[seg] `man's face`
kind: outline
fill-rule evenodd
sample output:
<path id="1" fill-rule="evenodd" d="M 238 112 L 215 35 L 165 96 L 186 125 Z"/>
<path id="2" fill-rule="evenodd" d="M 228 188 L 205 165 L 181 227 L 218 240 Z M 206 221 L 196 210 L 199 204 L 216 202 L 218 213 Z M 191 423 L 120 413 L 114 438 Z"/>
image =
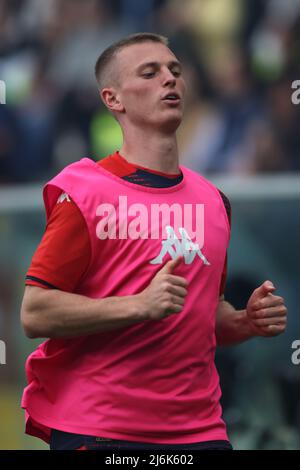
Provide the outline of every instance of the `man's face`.
<path id="1" fill-rule="evenodd" d="M 144 42 L 146 43 L 137 44 L 126 47 L 119 52 L 116 57 L 119 83 L 118 90 L 119 97 L 124 109 L 123 116 L 134 124 L 138 126 L 157 128 L 157 127 L 166 132 L 175 132 L 181 121 L 183 112 L 185 89 L 185 83 L 181 73 L 181 65 L 170 49 L 163 44 L 151 42 Z"/>

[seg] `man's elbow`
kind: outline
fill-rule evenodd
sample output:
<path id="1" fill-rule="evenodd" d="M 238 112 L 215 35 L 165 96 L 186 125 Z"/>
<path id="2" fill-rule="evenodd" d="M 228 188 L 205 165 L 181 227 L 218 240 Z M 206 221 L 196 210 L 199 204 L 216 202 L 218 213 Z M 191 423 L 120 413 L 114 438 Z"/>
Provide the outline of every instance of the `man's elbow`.
<path id="1" fill-rule="evenodd" d="M 23 329 L 27 338 L 32 339 L 43 337 L 40 335 L 33 329 L 24 325 L 23 324 Z"/>
<path id="2" fill-rule="evenodd" d="M 42 336 L 38 330 L 38 329 L 34 316 L 33 312 L 28 312 L 24 306 L 22 306 L 21 311 L 21 323 L 25 334 L 28 338 L 33 339 L 37 338 L 42 337 Z"/>
<path id="3" fill-rule="evenodd" d="M 40 338 L 50 337 L 50 333 L 49 328 L 45 319 L 45 315 L 42 315 L 43 309 L 40 304 L 40 294 L 39 288 L 31 287 L 26 287 L 26 289 L 21 308 L 20 318 L 23 329 L 26 336 L 31 339 Z"/>

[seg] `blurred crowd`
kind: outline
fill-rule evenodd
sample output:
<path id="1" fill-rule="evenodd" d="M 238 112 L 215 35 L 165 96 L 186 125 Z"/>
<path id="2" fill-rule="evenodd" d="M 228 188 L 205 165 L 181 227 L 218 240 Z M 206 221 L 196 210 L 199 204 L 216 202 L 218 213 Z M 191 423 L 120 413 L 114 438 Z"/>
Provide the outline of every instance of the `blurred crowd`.
<path id="1" fill-rule="evenodd" d="M 183 63 L 187 87 L 185 118 L 178 131 L 179 148 L 183 164 L 205 175 L 280 173 L 300 171 L 300 106 L 292 103 L 292 83 L 300 78 L 300 0 L 0 0 L 0 79 L 6 83 L 6 105 L 0 105 L 0 187 L 14 183 L 25 183 L 46 181 L 67 164 L 86 156 L 98 161 L 121 146 L 121 133 L 118 125 L 101 104 L 94 75 L 94 65 L 101 52 L 113 42 L 131 33 L 147 31 L 163 34 L 169 38 L 171 48 Z M 285 335 L 276 342 L 247 343 L 235 351 L 224 350 L 216 357 L 222 380 L 223 404 L 233 443 L 242 448 L 300 448 L 299 370 L 290 364 L 290 337 Z M 19 321 L 20 298 L 24 288 L 24 274 L 44 227 L 42 219 L 36 212 L 5 213 L 0 220 L 0 338 L 6 341 L 9 367 L 1 367 L 0 412 L 5 424 L 0 432 L 0 448 L 10 445 L 24 448 L 23 437 L 17 443 L 16 436 L 23 435 L 23 417 L 19 408 L 20 383 L 24 381 L 24 359 L 34 347 L 24 336 Z M 236 236 L 232 256 L 237 266 L 235 275 L 228 283 L 229 300 L 238 308 L 244 308 L 245 300 L 256 285 L 249 285 L 250 274 L 277 273 L 278 282 L 291 308 L 291 336 L 299 329 L 297 286 L 299 271 L 295 259 L 299 237 L 296 229 L 298 202 L 284 204 L 278 200 L 264 207 L 242 205 L 235 208 Z M 16 385 L 6 390 L 3 384 Z M 268 211 L 268 225 L 263 222 Z"/>
<path id="2" fill-rule="evenodd" d="M 204 174 L 249 174 L 300 171 L 300 130 L 299 121 L 300 107 L 291 102 L 293 80 L 300 80 L 300 0 L 109 0 L 0 0 L 0 79 L 6 83 L 6 105 L 0 105 L 0 184 L 45 180 L 67 164 L 85 156 L 98 160 L 118 148 L 122 142 L 119 126 L 106 111 L 100 101 L 94 76 L 94 65 L 100 53 L 114 41 L 134 32 L 149 31 L 167 35 L 171 47 L 183 63 L 188 87 L 185 119 L 178 132 L 182 163 Z"/>

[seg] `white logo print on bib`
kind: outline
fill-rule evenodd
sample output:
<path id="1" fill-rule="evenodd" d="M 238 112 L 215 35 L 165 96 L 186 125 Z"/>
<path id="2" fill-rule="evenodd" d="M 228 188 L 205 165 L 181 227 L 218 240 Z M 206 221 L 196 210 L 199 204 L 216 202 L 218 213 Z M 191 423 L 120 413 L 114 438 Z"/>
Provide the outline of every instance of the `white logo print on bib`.
<path id="1" fill-rule="evenodd" d="M 191 264 L 197 255 L 200 257 L 205 265 L 210 265 L 209 261 L 205 257 L 201 251 L 198 244 L 193 242 L 186 231 L 183 227 L 179 227 L 179 232 L 182 238 L 183 239 L 179 240 L 171 226 L 166 226 L 167 239 L 162 241 L 162 247 L 160 252 L 158 256 L 154 259 L 149 262 L 152 264 L 162 264 L 164 257 L 168 252 L 172 259 L 174 259 L 180 255 L 184 256 L 185 264 Z"/>

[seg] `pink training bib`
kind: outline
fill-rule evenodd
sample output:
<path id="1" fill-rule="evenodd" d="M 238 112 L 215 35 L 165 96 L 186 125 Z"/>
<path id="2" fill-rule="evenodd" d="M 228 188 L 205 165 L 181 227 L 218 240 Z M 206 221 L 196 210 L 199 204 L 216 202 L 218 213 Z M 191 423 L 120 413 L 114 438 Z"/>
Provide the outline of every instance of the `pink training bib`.
<path id="1" fill-rule="evenodd" d="M 227 440 L 226 428 L 221 416 L 219 377 L 214 362 L 216 344 L 215 325 L 221 278 L 229 239 L 229 228 L 226 212 L 218 190 L 202 177 L 182 166 L 183 179 L 178 185 L 168 188 L 150 188 L 128 182 L 108 172 L 87 157 L 68 166 L 44 187 L 44 199 L 48 218 L 62 190 L 73 199 L 85 219 L 89 233 L 92 253 L 90 265 L 74 292 L 93 298 L 134 295 L 146 288 L 156 274 L 168 260 L 183 254 L 184 260 L 173 273 L 187 278 L 189 284 L 184 310 L 158 321 L 144 321 L 125 328 L 73 338 L 50 339 L 42 343 L 27 359 L 26 368 L 28 383 L 22 398 L 22 406 L 26 411 L 26 432 L 49 442 L 51 428 L 67 432 L 150 443 L 190 443 L 214 440 Z"/>

